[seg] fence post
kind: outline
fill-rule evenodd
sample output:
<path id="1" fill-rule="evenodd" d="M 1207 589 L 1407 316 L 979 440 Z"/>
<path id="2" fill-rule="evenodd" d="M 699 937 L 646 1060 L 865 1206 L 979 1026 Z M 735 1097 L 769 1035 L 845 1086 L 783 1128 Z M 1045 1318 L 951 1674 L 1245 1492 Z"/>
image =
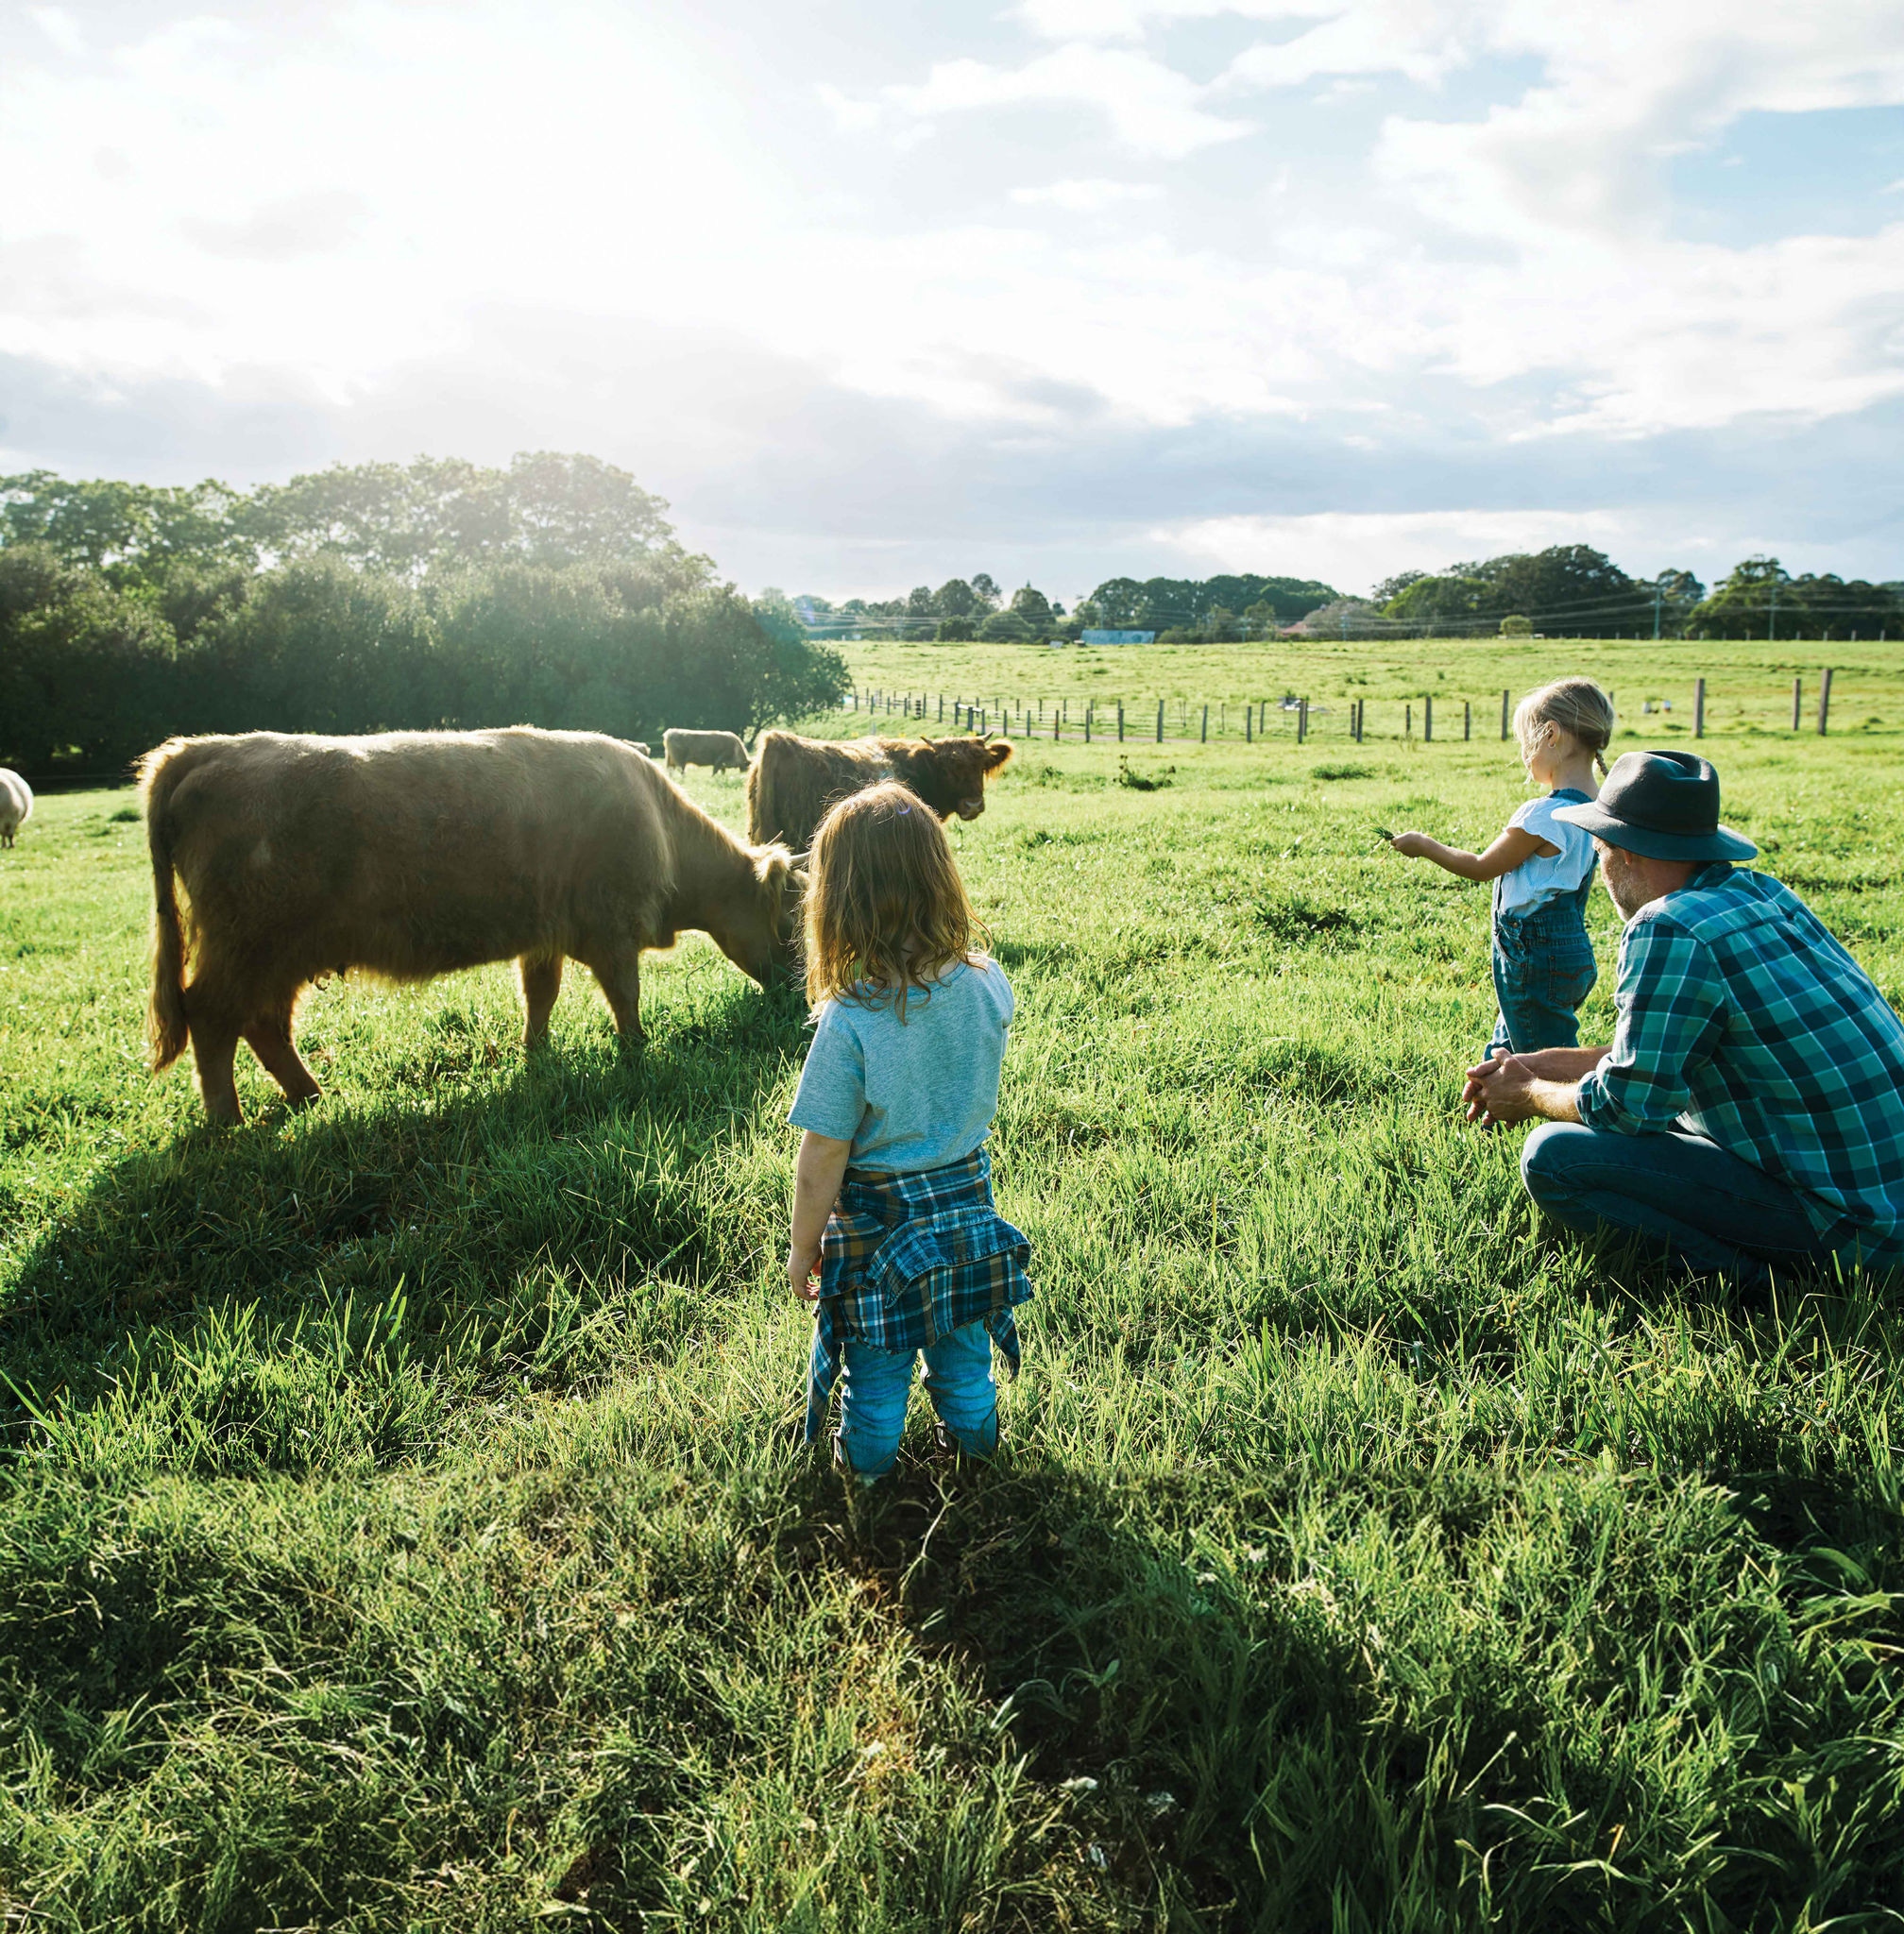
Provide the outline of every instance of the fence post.
<path id="1" fill-rule="evenodd" d="M 1432 742 L 1433 727 L 1432 695 L 1424 695 L 1424 742 Z"/>
<path id="2" fill-rule="evenodd" d="M 1510 699 L 1509 690 L 1504 689 L 1502 693 L 1501 722 L 1501 739 L 1504 742 L 1509 738 L 1510 716 L 1509 703 Z"/>
<path id="3" fill-rule="evenodd" d="M 1054 706 L 1052 711 L 1051 718 L 1054 743 L 1059 741 L 1062 732 L 1062 717 L 1059 708 Z"/>
<path id="4" fill-rule="evenodd" d="M 1826 736 L 1828 731 L 1828 710 L 1833 671 L 1828 666 L 1823 670 L 1820 691 L 1817 719 L 1818 736 Z"/>
<path id="5" fill-rule="evenodd" d="M 1208 736 L 1208 706 L 1206 703 L 1201 709 L 1201 720 L 1199 742 L 1207 743 Z"/>
<path id="6" fill-rule="evenodd" d="M 1246 745 L 1253 743 L 1253 723 L 1254 710 L 1253 703 L 1246 705 Z"/>
<path id="7" fill-rule="evenodd" d="M 1464 741 L 1470 740 L 1471 737 L 1471 703 L 1464 700 L 1464 725 L 1463 736 Z"/>
<path id="8" fill-rule="evenodd" d="M 1085 708 L 1083 721 L 1083 740 L 1088 745 L 1092 740 L 1093 707 L 1087 701 Z"/>
<path id="9" fill-rule="evenodd" d="M 1161 744 L 1164 740 L 1164 702 L 1160 700 L 1158 705 L 1156 728 L 1156 741 Z"/>
<path id="10" fill-rule="evenodd" d="M 1703 738 L 1707 681 L 1703 677 L 1695 680 L 1694 709 L 1694 738 Z"/>
<path id="11" fill-rule="evenodd" d="M 1117 739 L 1120 744 L 1124 741 L 1125 732 L 1125 708 L 1123 703 L 1119 702 L 1117 707 Z"/>
<path id="12" fill-rule="evenodd" d="M 1795 733 L 1799 731 L 1801 726 L 1802 677 L 1794 676 L 1793 683 L 1792 704 L 1792 730 Z"/>
<path id="13" fill-rule="evenodd" d="M 1306 741 L 1309 704 L 1306 697 L 1299 700 L 1297 710 L 1297 741 L 1300 746 Z"/>
<path id="14" fill-rule="evenodd" d="M 1413 736 L 1412 716 L 1412 701 L 1404 704 L 1404 738 L 1411 739 Z"/>

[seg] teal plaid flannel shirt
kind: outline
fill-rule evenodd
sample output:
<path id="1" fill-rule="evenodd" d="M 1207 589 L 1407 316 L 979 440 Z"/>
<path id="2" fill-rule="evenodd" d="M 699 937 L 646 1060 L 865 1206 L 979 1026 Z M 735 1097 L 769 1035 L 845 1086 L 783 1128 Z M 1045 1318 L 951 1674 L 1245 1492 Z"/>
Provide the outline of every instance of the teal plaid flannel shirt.
<path id="1" fill-rule="evenodd" d="M 1028 1240 L 996 1213 L 991 1194 L 989 1155 L 982 1149 L 930 1170 L 886 1174 L 850 1170 L 823 1235 L 820 1300 L 807 1393 L 806 1439 L 817 1442 L 848 1336 L 888 1350 L 920 1350 L 975 1321 L 982 1321 L 1012 1373 L 1019 1367 L 1020 1347 L 1013 1309 L 1030 1298 Z"/>
<path id="2" fill-rule="evenodd" d="M 1682 1128 L 1710 1140 L 1794 1189 L 1823 1241 L 1882 1267 L 1904 1265 L 1904 1025 L 1858 964 L 1796 895 L 1770 877 L 1721 863 L 1703 868 L 1685 888 L 1648 907 L 1627 925 L 1620 949 L 1617 1031 L 1609 1057 L 1577 1084 L 1579 1117 L 1590 1127 L 1631 1135 Z"/>

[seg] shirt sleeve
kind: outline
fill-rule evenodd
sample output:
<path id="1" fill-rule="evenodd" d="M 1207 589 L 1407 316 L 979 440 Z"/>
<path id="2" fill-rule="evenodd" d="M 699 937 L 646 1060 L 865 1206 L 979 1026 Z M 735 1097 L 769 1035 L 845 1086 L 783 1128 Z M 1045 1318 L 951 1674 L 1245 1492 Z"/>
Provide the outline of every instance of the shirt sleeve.
<path id="1" fill-rule="evenodd" d="M 1578 1082 L 1575 1098 L 1582 1122 L 1590 1127 L 1628 1134 L 1664 1132 L 1692 1102 L 1689 1071 L 1708 1060 L 1723 1022 L 1725 986 L 1705 945 L 1670 921 L 1654 918 L 1632 922 L 1622 941 L 1617 994 L 1619 1016 L 1613 1046 L 1606 1060 Z"/>
<path id="2" fill-rule="evenodd" d="M 837 1002 L 829 1001 L 823 1005 L 789 1117 L 790 1124 L 833 1139 L 851 1142 L 861 1126 L 866 1111 L 863 1052 L 857 1034 Z"/>
<path id="3" fill-rule="evenodd" d="M 1528 800 L 1516 809 L 1508 823 L 1508 830 L 1520 829 L 1555 846 L 1564 855 L 1568 849 L 1567 826 L 1554 820 L 1555 803 L 1550 797 L 1543 796 Z"/>

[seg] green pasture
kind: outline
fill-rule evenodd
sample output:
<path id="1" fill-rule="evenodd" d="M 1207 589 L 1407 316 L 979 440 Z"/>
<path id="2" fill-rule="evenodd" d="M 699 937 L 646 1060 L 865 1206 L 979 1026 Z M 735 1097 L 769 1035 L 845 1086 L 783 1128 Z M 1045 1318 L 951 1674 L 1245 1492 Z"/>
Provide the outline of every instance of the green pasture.
<path id="1" fill-rule="evenodd" d="M 920 1410 L 888 1494 L 854 1501 L 793 1439 L 808 1319 L 780 1281 L 802 1020 L 691 939 L 646 976 L 647 1051 L 622 1060 L 585 975 L 565 989 L 551 1050 L 525 1066 L 506 968 L 405 991 L 339 981 L 308 1001 L 302 1040 L 327 1097 L 295 1119 L 245 1062 L 246 1128 L 207 1130 L 183 1069 L 154 1082 L 142 1065 L 147 863 L 127 791 L 47 796 L 0 873 L 0 1927 L 44 1929 L 1115 1930 L 1861 1929 L 1897 1926 L 1904 1892 L 1904 1325 L 1895 1298 L 1862 1282 L 1747 1297 L 1548 1237 L 1517 1186 L 1518 1134 L 1477 1135 L 1457 1118 L 1458 1068 L 1492 1025 L 1484 895 L 1378 846 L 1377 823 L 1480 843 L 1523 794 L 1499 740 L 1292 744 L 1028 744 L 954 843 L 1020 1002 L 994 1146 L 1000 1207 L 1032 1237 L 1038 1288 L 995 1468 L 943 1470 Z M 1831 738 L 1719 727 L 1728 814 L 1904 1002 L 1904 733 L 1897 675 L 1871 656 Z M 968 648 L 894 647 L 855 659 L 862 682 L 952 690 L 914 664 L 994 669 Z M 1472 694 L 1573 668 L 1521 650 Z M 698 776 L 695 794 L 738 824 L 739 779 Z M 1591 921 L 1609 975 L 1615 916 L 1599 896 Z"/>

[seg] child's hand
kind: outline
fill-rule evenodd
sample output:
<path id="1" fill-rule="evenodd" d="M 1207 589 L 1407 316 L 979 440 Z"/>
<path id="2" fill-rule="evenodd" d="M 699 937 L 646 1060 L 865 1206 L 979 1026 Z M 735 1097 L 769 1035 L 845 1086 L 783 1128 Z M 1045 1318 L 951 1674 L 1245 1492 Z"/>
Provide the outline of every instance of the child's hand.
<path id="1" fill-rule="evenodd" d="M 819 1270 L 820 1246 L 816 1244 L 805 1249 L 790 1246 L 787 1263 L 787 1280 L 795 1296 L 809 1302 L 818 1300 L 820 1294 Z"/>
<path id="2" fill-rule="evenodd" d="M 1401 856 L 1410 857 L 1425 857 L 1433 842 L 1427 835 L 1412 830 L 1394 836 L 1390 841 L 1392 849 Z"/>

